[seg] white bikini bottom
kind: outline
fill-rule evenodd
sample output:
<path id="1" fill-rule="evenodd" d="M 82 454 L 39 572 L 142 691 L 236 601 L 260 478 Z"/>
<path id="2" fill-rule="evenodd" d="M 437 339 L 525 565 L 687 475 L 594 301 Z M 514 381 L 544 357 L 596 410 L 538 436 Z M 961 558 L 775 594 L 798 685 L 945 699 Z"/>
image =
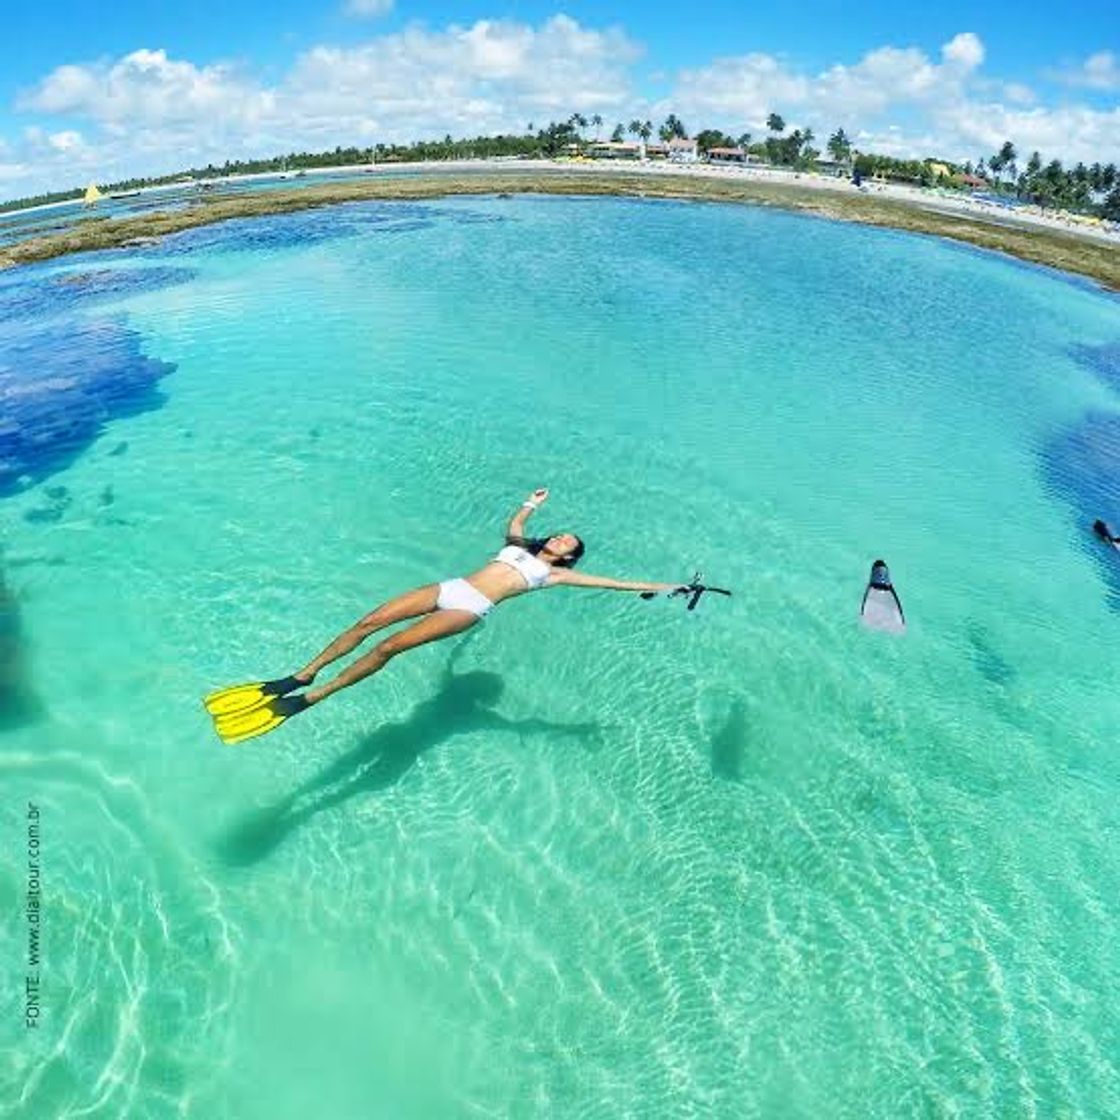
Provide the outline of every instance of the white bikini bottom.
<path id="1" fill-rule="evenodd" d="M 439 583 L 437 602 L 437 609 L 447 610 L 451 609 L 468 611 L 481 619 L 493 608 L 493 602 L 462 578 L 456 578 Z"/>

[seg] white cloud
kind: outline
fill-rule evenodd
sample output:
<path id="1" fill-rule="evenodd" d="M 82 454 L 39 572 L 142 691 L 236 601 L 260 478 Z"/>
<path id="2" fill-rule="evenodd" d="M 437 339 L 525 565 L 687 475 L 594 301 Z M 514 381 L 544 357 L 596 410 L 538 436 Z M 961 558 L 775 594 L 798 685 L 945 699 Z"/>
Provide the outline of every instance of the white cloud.
<path id="1" fill-rule="evenodd" d="M 973 33 L 960 33 L 942 46 L 940 63 L 915 48 L 879 47 L 852 65 L 838 64 L 812 77 L 798 74 L 772 55 L 753 54 L 717 61 L 700 69 L 681 71 L 674 87 L 656 109 L 676 111 L 691 128 L 718 127 L 734 134 L 747 129 L 761 136 L 769 112 L 781 112 L 790 126 L 812 127 L 820 144 L 837 126 L 857 136 L 857 147 L 903 158 L 937 155 L 962 161 L 995 151 L 1009 138 L 1022 151 L 1040 150 L 1049 158 L 1110 162 L 1120 157 L 1120 109 L 1100 110 L 1087 106 L 1065 105 L 1049 108 L 1036 105 L 1034 92 L 1020 83 L 1001 83 L 982 78 L 978 72 L 986 53 L 982 41 Z M 1107 68 L 1098 63 L 1098 78 Z"/>
<path id="2" fill-rule="evenodd" d="M 1003 96 L 1013 104 L 1024 105 L 1033 103 L 1036 99 L 1033 91 L 1027 86 L 1021 83 L 1012 82 L 1004 84 L 1002 88 Z"/>
<path id="3" fill-rule="evenodd" d="M 1068 85 L 1102 91 L 1120 90 L 1120 60 L 1113 52 L 1105 50 L 1092 54 L 1077 66 L 1051 72 L 1050 76 L 1056 80 Z"/>
<path id="4" fill-rule="evenodd" d="M 53 149 L 59 152 L 72 152 L 83 146 L 83 139 L 80 133 L 74 130 L 65 130 L 48 135 L 47 142 Z"/>
<path id="5" fill-rule="evenodd" d="M 480 21 L 467 28 L 453 26 L 436 33 L 416 26 L 351 49 L 320 47 L 306 53 L 298 61 L 278 97 L 299 108 L 303 120 L 318 131 L 341 123 L 351 127 L 373 125 L 383 139 L 407 139 L 438 134 L 517 129 L 543 116 L 617 109 L 633 100 L 629 70 L 641 50 L 620 31 L 591 31 L 565 16 L 556 16 L 537 28 L 508 21 Z"/>
<path id="6" fill-rule="evenodd" d="M 394 6 L 394 0 L 347 0 L 344 9 L 345 14 L 357 18 L 380 18 L 390 13 Z"/>
<path id="7" fill-rule="evenodd" d="M 858 137 L 858 146 L 900 156 L 940 155 L 961 160 L 992 152 L 1009 137 L 1023 153 L 1038 148 L 1046 158 L 1110 162 L 1120 158 L 1120 110 L 1065 104 L 1046 108 L 1027 87 L 983 76 L 984 43 L 971 31 L 955 35 L 932 56 L 916 47 L 885 45 L 816 73 L 800 71 L 781 58 L 760 53 L 714 59 L 709 65 L 667 75 L 669 95 L 652 103 L 639 92 L 641 46 L 620 28 L 589 28 L 559 14 L 537 25 L 511 20 L 485 20 L 440 28 L 412 25 L 350 47 L 316 46 L 300 55 L 278 81 L 270 84 L 234 65 L 199 65 L 157 49 L 138 49 L 118 59 L 58 67 L 22 97 L 16 108 L 27 115 L 28 126 L 3 155 L 7 194 L 67 186 L 92 174 L 102 181 L 286 151 L 518 130 L 579 112 L 604 116 L 608 126 L 637 117 L 658 121 L 672 110 L 691 127 L 763 134 L 767 113 L 780 111 L 792 127 L 812 126 L 821 144 L 838 125 Z M 1115 79 L 1117 60 L 1103 51 L 1077 69 L 1100 88 Z"/>
<path id="8" fill-rule="evenodd" d="M 756 53 L 737 58 L 719 59 L 707 67 L 682 71 L 678 77 L 674 91 L 653 109 L 657 116 L 674 110 L 687 121 L 704 116 L 726 119 L 732 117 L 756 128 L 763 128 L 767 114 L 778 109 L 802 105 L 805 101 L 811 84 L 804 78 L 787 72 L 778 60 L 770 56 Z"/>
<path id="9" fill-rule="evenodd" d="M 1020 161 L 1024 162 L 1034 150 L 1040 151 L 1045 159 L 1060 158 L 1067 163 L 1115 162 L 1120 151 L 1120 106 L 1103 112 L 1084 106 L 1063 106 L 1053 109 L 1037 107 L 1028 109 L 1006 107 L 1001 104 L 967 102 L 948 107 L 937 116 L 938 134 L 951 137 L 962 155 L 972 149 L 973 155 L 995 152 L 1006 139 L 1011 139 L 1018 151 Z"/>
<path id="10" fill-rule="evenodd" d="M 216 66 L 199 68 L 190 63 L 168 59 L 165 51 L 138 49 L 111 66 L 103 64 L 84 66 L 67 65 L 57 68 L 33 91 L 19 100 L 19 109 L 84 116 L 102 124 L 131 128 L 154 123 L 165 124 L 177 121 L 200 122 L 232 112 L 242 118 L 250 117 L 268 103 L 269 95 L 237 76 L 230 67 Z"/>
<path id="11" fill-rule="evenodd" d="M 172 144 L 187 143 L 192 156 L 199 151 L 225 156 L 312 143 L 349 143 L 356 139 L 401 140 L 451 133 L 521 129 L 529 119 L 619 108 L 633 100 L 628 68 L 640 56 L 640 48 L 619 30 L 588 30 L 566 16 L 556 16 L 537 27 L 506 21 L 480 21 L 469 27 L 450 26 L 441 32 L 412 27 L 353 48 L 315 47 L 298 58 L 283 82 L 272 88 L 261 88 L 227 66 L 196 67 L 192 63 L 170 59 L 164 50 L 138 50 L 115 63 L 59 67 L 20 101 L 22 110 L 86 117 L 97 123 L 108 137 L 145 143 L 141 128 L 158 128 Z"/>
<path id="12" fill-rule="evenodd" d="M 837 64 L 812 78 L 792 72 L 777 58 L 763 54 L 751 54 L 737 58 L 721 59 L 701 69 L 681 71 L 676 86 L 663 103 L 677 105 L 684 119 L 732 115 L 742 124 L 761 131 L 768 113 L 777 110 L 817 127 L 826 120 L 845 115 L 849 121 L 874 116 L 899 105 L 925 105 L 961 96 L 969 76 L 985 55 L 983 45 L 976 35 L 964 32 L 942 46 L 942 64 L 934 63 L 920 49 L 886 46 L 870 51 L 854 65 Z"/>
<path id="13" fill-rule="evenodd" d="M 957 35 L 942 47 L 942 56 L 946 65 L 956 65 L 966 71 L 972 71 L 979 67 L 985 58 L 985 49 L 978 36 L 970 32 L 965 32 Z"/>

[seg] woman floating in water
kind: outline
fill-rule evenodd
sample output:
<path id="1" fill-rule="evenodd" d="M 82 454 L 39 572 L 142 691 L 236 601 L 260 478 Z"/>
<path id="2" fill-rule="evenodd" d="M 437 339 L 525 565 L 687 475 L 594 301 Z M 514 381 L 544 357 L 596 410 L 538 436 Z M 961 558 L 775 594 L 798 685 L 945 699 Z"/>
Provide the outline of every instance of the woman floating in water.
<path id="1" fill-rule="evenodd" d="M 529 591 L 561 585 L 645 592 L 687 590 L 683 584 L 626 581 L 577 573 L 572 569 L 585 552 L 580 537 L 567 532 L 536 540 L 524 537 L 525 522 L 548 498 L 548 489 L 538 489 L 525 501 L 509 522 L 505 545 L 489 563 L 471 575 L 417 588 L 385 602 L 334 639 L 320 654 L 290 677 L 239 685 L 212 693 L 205 702 L 221 739 L 232 744 L 269 732 L 291 717 L 331 695 L 380 671 L 394 656 L 420 645 L 452 636 L 475 626 L 499 602 Z M 371 635 L 394 624 L 414 617 L 420 620 L 386 638 L 327 683 L 315 689 L 308 688 L 324 667 L 354 650 Z"/>

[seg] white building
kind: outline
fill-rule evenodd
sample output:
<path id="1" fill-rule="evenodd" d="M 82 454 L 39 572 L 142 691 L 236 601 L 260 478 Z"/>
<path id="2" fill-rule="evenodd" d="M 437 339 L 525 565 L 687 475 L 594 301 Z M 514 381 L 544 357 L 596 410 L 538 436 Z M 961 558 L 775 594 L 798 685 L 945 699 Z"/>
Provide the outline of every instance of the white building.
<path id="1" fill-rule="evenodd" d="M 675 163 L 695 163 L 698 159 L 698 149 L 696 140 L 674 137 L 668 141 L 668 160 Z"/>

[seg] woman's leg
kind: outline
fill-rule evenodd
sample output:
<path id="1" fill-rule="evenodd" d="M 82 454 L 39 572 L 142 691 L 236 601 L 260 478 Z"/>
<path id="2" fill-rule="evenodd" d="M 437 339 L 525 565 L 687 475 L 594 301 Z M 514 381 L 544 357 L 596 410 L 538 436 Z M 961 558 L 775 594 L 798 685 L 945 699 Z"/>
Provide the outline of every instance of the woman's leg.
<path id="1" fill-rule="evenodd" d="M 322 668 L 353 650 L 372 634 L 394 623 L 435 611 L 439 590 L 439 584 L 430 584 L 405 593 L 390 600 L 375 609 L 337 637 L 309 663 L 294 675 L 304 682 L 311 682 Z"/>
<path id="2" fill-rule="evenodd" d="M 479 622 L 478 616 L 466 610 L 450 609 L 437 611 L 409 627 L 383 640 L 371 651 L 355 661 L 324 686 L 305 693 L 306 699 L 312 704 L 377 672 L 394 656 L 414 647 L 459 633 Z"/>

